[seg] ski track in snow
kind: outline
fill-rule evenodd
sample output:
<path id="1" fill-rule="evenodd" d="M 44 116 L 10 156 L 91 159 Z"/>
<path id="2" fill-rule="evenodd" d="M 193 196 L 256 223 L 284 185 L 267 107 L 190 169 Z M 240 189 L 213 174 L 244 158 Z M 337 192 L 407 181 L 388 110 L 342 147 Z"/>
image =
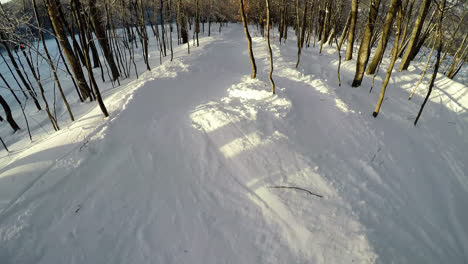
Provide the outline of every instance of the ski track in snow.
<path id="1" fill-rule="evenodd" d="M 422 124 L 415 129 L 403 113 L 414 113 L 418 103 L 401 110 L 409 85 L 397 85 L 394 81 L 409 81 L 405 75 L 395 74 L 379 117 L 374 120 L 370 115 L 380 88 L 378 75 L 373 94 L 368 95 L 369 77 L 364 80 L 363 89 L 350 89 L 347 84 L 352 78 L 352 62 L 343 62 L 342 87 L 338 88 L 336 77 L 336 60 L 331 48 L 325 48 L 322 55 L 305 50 L 299 70 L 295 68 L 295 45 L 273 46 L 277 95 L 271 95 L 267 75 L 269 60 L 262 37 L 253 37 L 259 79 L 251 80 L 246 71 L 250 69 L 244 36 L 240 25 L 230 25 L 221 36 L 201 38 L 201 48 L 191 47 L 192 55 L 186 56 L 181 46 L 173 62 L 167 62 L 142 75 L 105 99 L 112 116 L 104 121 L 96 108 L 69 127 L 34 145 L 0 168 L 0 183 L 10 181 L 10 195 L 0 196 L 0 263 L 356 263 L 462 263 L 468 259 L 467 216 L 464 206 L 468 193 L 466 147 L 468 142 L 461 136 L 467 128 L 464 94 L 459 101 L 443 97 L 443 88 L 437 91 L 423 114 Z M 324 196 L 320 198 L 299 190 L 270 188 L 276 186 L 300 187 Z M 21 176 L 25 179 L 14 185 L 13 179 Z M 456 129 L 445 123 L 454 119 Z"/>

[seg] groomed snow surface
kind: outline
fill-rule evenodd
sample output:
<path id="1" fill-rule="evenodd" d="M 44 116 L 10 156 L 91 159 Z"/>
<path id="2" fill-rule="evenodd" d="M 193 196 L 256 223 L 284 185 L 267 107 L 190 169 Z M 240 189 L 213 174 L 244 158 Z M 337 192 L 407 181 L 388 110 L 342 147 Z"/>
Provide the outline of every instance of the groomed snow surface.
<path id="1" fill-rule="evenodd" d="M 258 79 L 251 80 L 247 46 L 241 25 L 232 23 L 219 34 L 201 38 L 199 47 L 191 47 L 191 54 L 187 55 L 186 46 L 176 47 L 174 62 L 165 57 L 161 66 L 154 42 L 151 57 L 152 71 L 143 73 L 135 80 L 112 89 L 108 82 L 103 94 L 111 115 L 105 120 L 95 103 L 71 103 L 79 119 L 71 124 L 61 107 L 62 130 L 53 134 L 43 112 L 32 113 L 44 119 L 42 123 L 33 121 L 33 144 L 27 139 L 24 128 L 19 135 L 11 135 L 6 124 L 2 125 L 2 135 L 12 150 L 10 154 L 0 151 L 0 264 L 39 263 L 313 263 L 468 263 L 468 103 L 467 86 L 439 75 L 433 94 L 416 128 L 413 123 L 427 89 L 427 78 L 412 101 L 407 100 L 409 92 L 418 80 L 423 64 L 414 63 L 406 72 L 394 72 L 379 116 L 375 120 L 372 115 L 389 60 L 387 55 L 376 78 L 373 93 L 369 93 L 371 78 L 365 77 L 362 87 L 355 89 L 349 87 L 354 74 L 355 60 L 342 64 L 342 87 L 338 86 L 336 73 L 338 61 L 334 47 L 325 46 L 321 55 L 313 46 L 303 51 L 300 67 L 296 69 L 296 43 L 293 38 L 280 46 L 276 37 L 273 47 L 277 95 L 271 95 L 268 79 L 269 59 L 265 40 L 252 28 L 254 48 L 258 69 Z M 300 187 L 309 191 L 287 188 L 276 187 Z"/>

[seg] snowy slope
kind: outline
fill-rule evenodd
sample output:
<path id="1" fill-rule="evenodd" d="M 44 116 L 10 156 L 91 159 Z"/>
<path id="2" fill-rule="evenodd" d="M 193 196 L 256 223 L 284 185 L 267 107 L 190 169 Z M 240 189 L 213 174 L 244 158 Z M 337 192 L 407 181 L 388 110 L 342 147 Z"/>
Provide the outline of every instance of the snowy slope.
<path id="1" fill-rule="evenodd" d="M 278 95 L 271 95 L 267 79 L 268 61 L 265 43 L 261 37 L 254 37 L 254 50 L 259 70 L 259 80 L 251 80 L 245 40 L 241 25 L 231 25 L 219 36 L 202 38 L 200 48 L 192 48 L 192 55 L 186 55 L 185 47 L 178 47 L 174 60 L 141 75 L 139 79 L 104 93 L 112 116 L 103 120 L 97 108 L 84 111 L 80 119 L 68 127 L 18 151 L 11 157 L 3 156 L 0 171 L 0 263 L 375 263 L 465 263 L 468 259 L 468 213 L 464 210 L 468 195 L 467 87 L 439 76 L 436 89 L 417 127 L 411 124 L 423 98 L 419 96 L 408 102 L 407 95 L 420 73 L 419 65 L 411 66 L 409 72 L 395 73 L 378 119 L 370 116 L 376 103 L 384 70 L 376 79 L 373 93 L 369 94 L 370 78 L 366 78 L 361 89 L 351 89 L 354 61 L 344 62 L 342 70 L 343 87 L 338 87 L 336 77 L 337 56 L 332 48 L 326 47 L 321 55 L 312 47 L 304 51 L 300 68 L 295 70 L 295 41 L 273 46 Z M 323 198 L 300 190 L 274 187 L 301 187 Z M 152 59 L 155 66 L 159 58 L 154 55 Z"/>

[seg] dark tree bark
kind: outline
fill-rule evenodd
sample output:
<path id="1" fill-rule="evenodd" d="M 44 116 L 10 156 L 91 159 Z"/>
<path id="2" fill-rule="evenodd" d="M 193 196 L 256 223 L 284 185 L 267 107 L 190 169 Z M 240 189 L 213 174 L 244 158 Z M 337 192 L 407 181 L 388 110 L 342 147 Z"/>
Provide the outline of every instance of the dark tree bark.
<path id="1" fill-rule="evenodd" d="M 442 28 L 442 23 L 444 15 L 444 11 L 446 2 L 446 0 L 440 0 L 439 7 L 439 17 L 438 21 L 437 38 L 437 51 L 436 60 L 432 77 L 429 86 L 427 94 L 423 103 L 414 122 L 415 127 L 422 113 L 424 108 L 430 97 L 438 71 L 440 64 L 441 53 L 442 47 L 442 33 L 443 35 Z"/>
<path id="2" fill-rule="evenodd" d="M 307 13 L 308 6 L 307 1 L 304 1 L 304 8 L 302 21 L 302 25 L 301 27 L 300 25 L 298 30 L 299 34 L 297 37 L 297 42 L 298 50 L 297 57 L 296 68 L 298 68 L 302 51 L 304 41 L 305 33 L 305 25 L 306 21 Z M 299 8 L 297 8 L 297 13 L 299 10 Z"/>
<path id="3" fill-rule="evenodd" d="M 89 13 L 93 26 L 98 42 L 102 49 L 105 58 L 108 64 L 111 71 L 113 82 L 120 76 L 117 66 L 115 62 L 113 53 L 109 44 L 108 37 L 107 39 L 106 31 L 101 21 L 102 15 L 98 9 L 96 5 L 96 0 L 88 0 L 89 9 Z"/>
<path id="4" fill-rule="evenodd" d="M 177 5 L 177 17 L 178 23 L 180 30 L 180 35 L 182 40 L 182 44 L 184 44 L 188 42 L 188 38 L 187 25 L 185 16 L 181 0 L 178 0 Z"/>
<path id="5" fill-rule="evenodd" d="M 11 110 L 8 104 L 0 94 L 0 103 L 2 106 L 4 110 L 6 117 L 7 122 L 9 123 L 11 127 L 14 131 L 15 132 L 18 130 L 20 130 L 20 128 L 16 122 L 13 118 L 11 111 Z"/>
<path id="6" fill-rule="evenodd" d="M 20 107 L 23 116 L 25 120 L 25 123 L 27 127 L 29 137 L 32 142 L 32 137 L 30 129 L 28 120 L 26 115 L 24 109 L 23 105 L 20 100 L 17 96 L 14 91 L 1 73 L 0 71 L 0 78 L 4 83 L 10 91 L 13 96 Z M 2 119 L 1 121 L 3 121 Z"/>
<path id="7" fill-rule="evenodd" d="M 6 145 L 2 138 L 0 136 L 0 141 L 6 151 L 9 152 L 9 150 Z"/>
<path id="8" fill-rule="evenodd" d="M 165 22 L 163 12 L 163 0 L 160 0 L 160 7 L 159 12 L 161 20 L 161 40 L 163 48 L 164 56 L 167 56 L 166 44 L 165 39 Z"/>
<path id="9" fill-rule="evenodd" d="M 79 61 L 76 57 L 68 41 L 67 36 L 63 28 L 63 24 L 62 19 L 59 14 L 59 10 L 57 4 L 55 0 L 46 0 L 46 4 L 48 13 L 53 27 L 64 53 L 69 63 L 76 80 L 80 89 L 81 95 L 84 101 L 90 96 L 90 89 L 87 83 L 82 70 L 81 65 Z"/>
<path id="10" fill-rule="evenodd" d="M 26 80 L 17 63 L 15 58 L 14 58 L 10 48 L 8 44 L 6 42 L 6 37 L 4 33 L 0 32 L 0 41 L 5 49 L 12 65 L 13 65 L 18 76 L 28 91 L 31 98 L 33 98 L 34 103 L 37 109 L 38 110 L 42 110 L 42 109 L 37 99 L 37 95 L 35 92 Z"/>

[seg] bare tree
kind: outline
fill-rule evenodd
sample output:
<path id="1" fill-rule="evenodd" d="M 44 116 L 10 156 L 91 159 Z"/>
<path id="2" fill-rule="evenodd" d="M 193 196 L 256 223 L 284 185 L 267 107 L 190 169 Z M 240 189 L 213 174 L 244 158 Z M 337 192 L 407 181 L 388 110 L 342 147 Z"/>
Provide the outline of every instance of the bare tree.
<path id="1" fill-rule="evenodd" d="M 256 73 L 257 69 L 253 52 L 252 47 L 252 42 L 251 37 L 249 33 L 248 27 L 248 23 L 246 17 L 244 7 L 244 0 L 239 0 L 241 15 L 243 24 L 244 32 L 245 33 L 248 44 L 248 48 L 250 60 L 251 61 L 252 71 L 251 78 L 254 79 L 256 78 Z"/>
<path id="2" fill-rule="evenodd" d="M 270 58 L 270 67 L 269 78 L 272 88 L 272 93 L 275 94 L 275 83 L 272 77 L 273 72 L 274 68 L 273 63 L 273 56 L 271 47 L 270 42 L 270 0 L 266 0 L 267 20 L 267 31 L 266 35 L 267 41 L 268 50 Z"/>
<path id="3" fill-rule="evenodd" d="M 355 76 L 351 87 L 359 87 L 361 84 L 365 69 L 369 58 L 371 45 L 371 41 L 374 30 L 375 23 L 377 16 L 380 3 L 380 0 L 370 0 L 370 9 L 368 18 L 364 33 L 359 50 L 357 59 Z"/>

